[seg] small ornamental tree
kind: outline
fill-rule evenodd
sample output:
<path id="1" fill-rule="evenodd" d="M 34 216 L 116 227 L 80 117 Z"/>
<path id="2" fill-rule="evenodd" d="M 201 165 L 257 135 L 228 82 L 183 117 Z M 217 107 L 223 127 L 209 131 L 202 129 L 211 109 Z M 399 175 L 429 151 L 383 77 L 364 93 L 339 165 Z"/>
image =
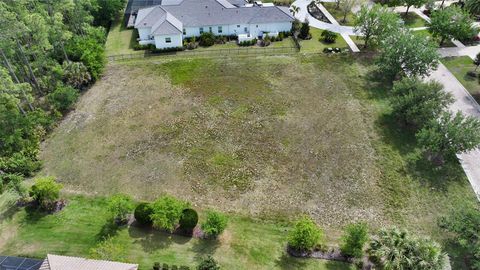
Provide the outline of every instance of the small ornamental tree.
<path id="1" fill-rule="evenodd" d="M 477 70 L 480 65 L 480 53 L 478 53 L 473 61 L 473 63 L 476 67 L 475 66 L 475 71 L 477 71 Z"/>
<path id="2" fill-rule="evenodd" d="M 393 96 L 390 98 L 390 102 L 393 108 L 393 112 L 400 121 L 417 128 L 422 128 L 424 125 L 429 123 L 431 119 L 435 119 L 439 117 L 443 111 L 447 109 L 449 105 L 453 103 L 453 97 L 448 93 L 443 90 L 443 85 L 437 82 L 428 82 L 426 83 L 416 78 L 406 78 L 395 82 L 392 91 Z"/>
<path id="3" fill-rule="evenodd" d="M 310 217 L 304 216 L 297 221 L 293 229 L 290 233 L 288 237 L 288 243 L 289 247 L 297 251 L 306 252 L 311 251 L 322 243 L 323 239 L 323 232 L 315 223 Z"/>
<path id="4" fill-rule="evenodd" d="M 197 212 L 193 209 L 189 208 L 183 210 L 182 215 L 179 222 L 180 227 L 184 232 L 188 233 L 192 233 L 194 229 L 198 222 L 198 216 Z"/>
<path id="5" fill-rule="evenodd" d="M 368 227 L 366 223 L 354 223 L 356 224 L 351 224 L 346 227 L 344 234 L 342 237 L 342 243 L 340 249 L 345 256 L 350 257 L 359 258 L 363 256 L 363 249 L 365 245 L 368 240 Z"/>
<path id="6" fill-rule="evenodd" d="M 396 33 L 403 23 L 398 14 L 389 10 L 388 8 L 378 4 L 376 4 L 371 7 L 366 5 L 362 5 L 360 10 L 356 13 L 354 25 L 355 32 L 361 33 L 361 37 L 365 43 L 364 48 L 379 44 L 380 40 L 391 33 Z"/>
<path id="7" fill-rule="evenodd" d="M 178 224 L 180 219 L 182 215 L 183 210 L 189 206 L 189 204 L 183 201 L 181 201 L 169 195 L 165 195 L 153 202 L 151 206 L 152 210 L 152 214 L 150 216 L 153 222 L 153 226 L 159 229 L 163 229 L 168 231 L 173 232 Z"/>
<path id="8" fill-rule="evenodd" d="M 131 213 L 134 208 L 134 206 L 133 201 L 131 197 L 125 194 L 118 194 L 111 196 L 108 200 L 108 211 L 110 212 L 111 216 L 115 222 L 119 224 L 124 223 L 126 223 L 128 219 L 128 215 Z"/>
<path id="9" fill-rule="evenodd" d="M 223 214 L 219 212 L 213 211 L 209 211 L 208 210 L 206 219 L 204 223 L 202 223 L 201 228 L 204 233 L 209 237 L 216 237 L 222 233 L 225 229 L 227 225 L 228 221 L 228 218 Z"/>
<path id="10" fill-rule="evenodd" d="M 204 47 L 208 47 L 214 45 L 215 43 L 215 36 L 213 33 L 209 32 L 204 32 L 200 35 L 199 40 L 199 45 Z"/>
<path id="11" fill-rule="evenodd" d="M 336 40 L 338 36 L 338 34 L 334 32 L 328 30 L 324 30 L 321 35 L 321 38 L 327 43 L 334 43 Z"/>
<path id="12" fill-rule="evenodd" d="M 380 53 L 377 59 L 377 63 L 381 71 L 391 78 L 401 77 L 405 76 L 414 77 L 418 76 L 423 77 L 429 75 L 431 71 L 438 67 L 439 54 L 438 54 L 436 46 L 427 38 L 414 35 L 409 29 L 401 29 L 397 33 L 389 35 L 382 40 L 382 46 L 380 46 Z"/>
<path id="13" fill-rule="evenodd" d="M 444 9 L 437 10 L 431 14 L 431 21 L 429 24 L 429 30 L 433 36 L 440 39 L 440 45 L 443 45 L 446 40 L 455 39 L 459 40 L 463 40 L 471 38 L 478 32 L 472 25 L 473 22 L 469 14 L 460 8 L 452 5 Z"/>
<path id="14" fill-rule="evenodd" d="M 61 184 L 57 184 L 54 177 L 43 177 L 36 179 L 34 184 L 31 188 L 29 193 L 32 198 L 38 203 L 41 208 L 46 209 L 50 209 L 59 197 L 60 191 L 63 187 Z"/>
<path id="15" fill-rule="evenodd" d="M 144 202 L 139 204 L 138 204 L 134 212 L 134 216 L 136 220 L 139 224 L 146 225 L 152 225 L 152 220 L 150 216 L 151 216 L 153 212 L 152 209 L 151 205 L 148 203 Z"/>
<path id="16" fill-rule="evenodd" d="M 298 36 L 302 39 L 307 39 L 311 38 L 310 32 L 310 28 L 308 20 L 304 20 L 306 21 L 302 23 L 300 29 L 299 34 Z"/>
<path id="17" fill-rule="evenodd" d="M 197 267 L 197 270 L 219 270 L 220 268 L 218 264 L 215 259 L 211 256 L 208 256 L 204 259 L 203 259 Z"/>
<path id="18" fill-rule="evenodd" d="M 458 111 L 454 116 L 451 112 L 445 112 L 437 119 L 433 119 L 421 130 L 416 135 L 419 143 L 430 155 L 430 159 L 438 165 L 442 165 L 445 157 L 453 157 L 455 154 L 465 152 L 474 149 L 480 145 L 480 121 L 472 116 L 466 117 Z"/>

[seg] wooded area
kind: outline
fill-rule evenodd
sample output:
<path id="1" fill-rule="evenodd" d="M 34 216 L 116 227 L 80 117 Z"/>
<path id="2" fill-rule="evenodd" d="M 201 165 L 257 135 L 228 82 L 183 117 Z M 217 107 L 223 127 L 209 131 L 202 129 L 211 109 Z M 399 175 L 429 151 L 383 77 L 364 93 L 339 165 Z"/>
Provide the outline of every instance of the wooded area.
<path id="1" fill-rule="evenodd" d="M 71 109 L 81 91 L 85 91 L 101 74 L 105 65 L 104 44 L 110 23 L 125 5 L 125 0 L 0 0 L 0 193 L 7 188 L 19 188 L 19 182 L 40 168 L 41 164 L 37 157 L 40 142 L 62 116 Z"/>

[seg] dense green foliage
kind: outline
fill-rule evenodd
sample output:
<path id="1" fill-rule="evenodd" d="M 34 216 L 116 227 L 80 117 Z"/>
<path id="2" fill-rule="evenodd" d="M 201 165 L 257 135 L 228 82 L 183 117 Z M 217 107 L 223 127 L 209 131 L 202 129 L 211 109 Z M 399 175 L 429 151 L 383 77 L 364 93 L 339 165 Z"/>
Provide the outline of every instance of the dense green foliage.
<path id="1" fill-rule="evenodd" d="M 191 233 L 197 224 L 198 222 L 198 216 L 197 212 L 193 209 L 189 208 L 183 210 L 182 215 L 179 222 L 180 227 L 184 232 Z"/>
<path id="2" fill-rule="evenodd" d="M 118 223 L 125 223 L 127 220 L 128 216 L 134 208 L 133 200 L 132 199 L 129 195 L 121 194 L 117 194 L 112 196 L 108 199 L 108 210 L 113 220 Z"/>
<path id="3" fill-rule="evenodd" d="M 34 184 L 30 190 L 30 195 L 39 205 L 41 207 L 45 209 L 49 209 L 52 205 L 59 197 L 60 191 L 63 186 L 57 183 L 53 177 L 44 177 L 36 179 Z"/>
<path id="4" fill-rule="evenodd" d="M 439 225 L 447 231 L 454 233 L 456 242 L 461 246 L 467 250 L 470 256 L 470 265 L 471 269 L 480 270 L 480 211 L 477 204 L 476 207 L 468 205 L 460 205 L 447 216 L 441 219 Z"/>
<path id="5" fill-rule="evenodd" d="M 208 47 L 214 45 L 215 43 L 215 36 L 213 33 L 209 32 L 205 32 L 201 34 L 199 38 L 199 45 L 204 47 Z"/>
<path id="6" fill-rule="evenodd" d="M 465 3 L 465 8 L 473 15 L 480 15 L 480 1 L 476 0 L 466 0 Z"/>
<path id="7" fill-rule="evenodd" d="M 407 269 L 430 270 L 434 270 L 443 269 L 445 264 L 446 256 L 439 244 L 428 239 L 422 239 L 413 237 L 406 231 L 394 228 L 392 229 L 382 230 L 371 242 L 368 251 L 370 256 L 376 264 L 383 269 Z"/>
<path id="8" fill-rule="evenodd" d="M 212 237 L 216 237 L 222 233 L 225 229 L 227 225 L 228 221 L 228 218 L 223 214 L 219 212 L 213 211 L 207 211 L 206 216 L 206 221 L 201 224 L 201 228 L 205 234 L 207 236 Z"/>
<path id="9" fill-rule="evenodd" d="M 425 4 L 428 1 L 424 0 L 400 0 L 397 2 L 399 2 L 403 5 L 407 7 L 405 14 L 406 17 L 410 8 L 410 7 L 414 6 L 414 7 L 418 8 Z"/>
<path id="10" fill-rule="evenodd" d="M 342 237 L 342 242 L 340 247 L 341 253 L 349 257 L 360 258 L 363 256 L 363 249 L 365 245 L 368 240 L 368 227 L 366 223 L 355 223 L 353 224 L 349 224 L 346 228 L 343 236 Z"/>
<path id="11" fill-rule="evenodd" d="M 288 243 L 289 247 L 295 250 L 300 251 L 311 251 L 322 244 L 324 236 L 323 232 L 310 217 L 304 216 L 297 221 L 293 229 L 289 234 L 288 239 Z"/>
<path id="12" fill-rule="evenodd" d="M 334 32 L 327 30 L 326 30 L 322 32 L 321 37 L 326 43 L 334 43 L 338 37 L 338 34 Z"/>
<path id="13" fill-rule="evenodd" d="M 105 64 L 104 52 L 105 30 L 101 25 L 108 26 L 110 21 L 124 5 L 125 0 L 93 0 L 59 1 L 21 0 L 16 1 L 0 0 L 0 151 L 0 171 L 29 177 L 40 165 L 37 156 L 40 141 L 59 117 L 70 109 L 77 98 L 80 90 L 94 80 L 99 78 Z"/>
<path id="14" fill-rule="evenodd" d="M 470 14 L 462 9 L 453 5 L 446 8 L 434 11 L 431 15 L 431 21 L 429 24 L 429 30 L 434 37 L 438 37 L 440 40 L 440 44 L 442 44 L 447 40 L 453 39 L 462 40 L 469 39 L 476 35 L 479 32 L 472 25 L 473 21 L 470 17 Z"/>
<path id="15" fill-rule="evenodd" d="M 448 93 L 443 90 L 443 86 L 437 82 L 431 82 L 425 83 L 415 78 L 406 78 L 395 82 L 392 91 L 393 96 L 390 98 L 394 114 L 402 121 L 407 124 L 418 128 L 422 128 L 426 124 L 432 119 L 438 118 L 443 111 L 453 102 L 453 97 Z"/>
<path id="16" fill-rule="evenodd" d="M 150 216 L 153 212 L 150 204 L 148 203 L 143 202 L 143 203 L 138 204 L 134 212 L 134 216 L 137 222 L 143 225 L 152 225 L 153 222 Z"/>
<path id="17" fill-rule="evenodd" d="M 311 38 L 310 32 L 310 28 L 308 20 L 306 20 L 306 21 L 302 23 L 300 28 L 299 31 L 298 37 L 302 39 L 307 39 Z"/>
<path id="18" fill-rule="evenodd" d="M 152 212 L 151 216 L 153 223 L 154 227 L 166 230 L 172 233 L 176 228 L 182 215 L 183 210 L 189 206 L 189 204 L 183 201 L 181 201 L 171 196 L 166 195 L 161 197 L 152 203 Z"/>
<path id="19" fill-rule="evenodd" d="M 428 39 L 424 37 L 414 35 L 410 30 L 404 28 L 399 31 L 384 38 L 380 47 L 380 54 L 377 63 L 381 70 L 388 76 L 392 78 L 399 76 L 406 76 L 413 77 L 420 76 L 422 77 L 427 75 L 438 66 L 439 55 L 436 46 Z"/>
<path id="20" fill-rule="evenodd" d="M 213 257 L 209 256 L 206 257 L 206 258 L 201 261 L 197 267 L 197 270 L 219 270 L 220 268 L 218 264 Z"/>

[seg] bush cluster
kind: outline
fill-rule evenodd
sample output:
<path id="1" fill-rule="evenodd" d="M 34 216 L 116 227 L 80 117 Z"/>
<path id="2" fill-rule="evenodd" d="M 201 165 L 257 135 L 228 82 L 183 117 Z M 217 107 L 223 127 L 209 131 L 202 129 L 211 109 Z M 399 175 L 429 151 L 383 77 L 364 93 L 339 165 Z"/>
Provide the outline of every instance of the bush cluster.
<path id="1" fill-rule="evenodd" d="M 304 216 L 297 221 L 293 229 L 289 234 L 288 239 L 288 243 L 289 247 L 297 251 L 304 252 L 310 252 L 319 247 L 323 244 L 324 233 L 315 223 L 310 217 Z"/>
<path id="2" fill-rule="evenodd" d="M 248 41 L 243 41 L 238 43 L 238 45 L 244 47 L 249 46 L 253 46 L 257 44 L 257 40 L 255 37 L 255 39 Z"/>
<path id="3" fill-rule="evenodd" d="M 42 177 L 35 179 L 34 185 L 30 189 L 29 196 L 36 202 L 37 202 L 40 207 L 45 210 L 51 210 L 57 200 L 59 199 L 60 191 L 63 187 L 61 184 L 56 183 L 55 178 L 51 177 Z"/>
<path id="4" fill-rule="evenodd" d="M 321 37 L 320 41 L 322 40 L 327 43 L 334 43 L 336 40 L 338 36 L 338 34 L 334 32 L 328 30 L 324 30 L 321 35 Z"/>

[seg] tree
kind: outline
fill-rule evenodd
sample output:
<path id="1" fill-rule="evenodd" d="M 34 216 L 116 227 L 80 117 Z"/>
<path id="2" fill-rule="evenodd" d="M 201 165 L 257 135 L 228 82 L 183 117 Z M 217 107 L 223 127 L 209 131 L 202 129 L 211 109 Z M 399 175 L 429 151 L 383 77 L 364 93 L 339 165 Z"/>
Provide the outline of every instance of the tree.
<path id="1" fill-rule="evenodd" d="M 103 26 L 109 29 L 111 21 L 114 20 L 118 13 L 125 5 L 125 0 L 96 0 L 97 5 L 98 3 L 98 9 L 97 7 L 95 14 L 94 12 L 95 24 Z"/>
<path id="2" fill-rule="evenodd" d="M 478 252 L 480 249 L 480 212 L 478 206 L 478 204 L 474 206 L 463 203 L 454 209 L 456 211 L 451 211 L 448 216 L 442 217 L 439 221 L 439 226 L 447 231 L 455 234 L 455 240 L 459 245 L 465 249 L 470 256 L 469 260 L 471 261 L 470 268 L 476 270 L 480 270 L 480 253 Z"/>
<path id="3" fill-rule="evenodd" d="M 344 234 L 342 237 L 342 243 L 340 247 L 341 252 L 345 255 L 349 257 L 359 258 L 363 256 L 363 249 L 365 245 L 368 240 L 368 227 L 366 223 L 355 223 L 347 226 Z"/>
<path id="4" fill-rule="evenodd" d="M 443 160 L 445 156 L 450 157 L 456 155 L 454 154 L 465 152 L 474 149 L 480 145 L 480 121 L 472 116 L 466 117 L 460 112 L 458 112 L 454 115 L 450 112 L 445 112 L 437 119 L 433 119 L 422 129 L 416 134 L 419 144 L 430 154 L 433 161 L 438 164 L 443 164 Z"/>
<path id="5" fill-rule="evenodd" d="M 51 177 L 43 177 L 35 179 L 34 185 L 31 188 L 29 193 L 33 200 L 34 200 L 44 209 L 50 209 L 55 202 L 59 198 L 60 190 L 64 187 L 60 184 L 56 183 L 55 178 Z"/>
<path id="6" fill-rule="evenodd" d="M 411 6 L 413 6 L 417 8 L 421 7 L 423 5 L 428 1 L 425 0 L 402 0 L 403 2 L 403 6 L 404 4 L 407 8 L 405 13 L 405 17 L 409 16 L 408 15 L 409 10 Z"/>
<path id="7" fill-rule="evenodd" d="M 215 44 L 215 36 L 213 33 L 209 32 L 204 32 L 200 35 L 199 40 L 199 45 L 202 46 L 207 47 L 211 46 Z"/>
<path id="8" fill-rule="evenodd" d="M 299 34 L 298 36 L 302 39 L 308 39 L 312 36 L 310 34 L 310 29 L 309 22 L 306 18 L 305 22 L 302 23 L 300 29 Z"/>
<path id="9" fill-rule="evenodd" d="M 209 211 L 208 210 L 206 219 L 204 223 L 202 223 L 201 228 L 202 230 L 207 236 L 212 237 L 216 237 L 222 233 L 225 229 L 227 225 L 228 221 L 228 218 L 223 214 L 219 212 L 213 211 Z"/>
<path id="10" fill-rule="evenodd" d="M 443 90 L 443 85 L 437 82 L 428 82 L 426 83 L 416 78 L 404 78 L 401 80 L 395 82 L 392 91 L 392 95 L 390 102 L 393 108 L 393 112 L 399 119 L 407 124 L 420 128 L 429 123 L 431 119 L 437 119 L 448 107 L 454 100 L 451 95 Z"/>
<path id="11" fill-rule="evenodd" d="M 478 53 L 473 61 L 473 63 L 476 67 L 475 66 L 475 71 L 477 71 L 477 70 L 480 65 L 480 53 Z"/>
<path id="12" fill-rule="evenodd" d="M 414 35 L 409 29 L 403 29 L 394 34 L 390 35 L 382 40 L 382 46 L 380 46 L 380 54 L 377 60 L 378 65 L 382 71 L 384 73 L 392 78 L 405 76 L 414 77 L 418 76 L 422 77 L 427 75 L 438 66 L 439 55 L 435 45 L 427 38 Z"/>
<path id="13" fill-rule="evenodd" d="M 466 0 L 465 2 L 465 6 L 466 10 L 468 10 L 470 14 L 475 15 L 480 15 L 480 1 L 476 0 Z"/>
<path id="14" fill-rule="evenodd" d="M 359 5 L 358 4 L 360 0 L 342 0 L 339 7 L 343 15 L 343 18 L 341 22 L 346 22 L 346 18 L 349 12 L 351 12 L 353 7 L 357 5 Z"/>
<path id="15" fill-rule="evenodd" d="M 197 212 L 193 209 L 189 208 L 183 210 L 182 215 L 179 221 L 180 227 L 184 232 L 188 233 L 192 233 L 198 222 L 198 216 Z"/>
<path id="16" fill-rule="evenodd" d="M 152 212 L 151 217 L 153 222 L 153 226 L 157 228 L 162 229 L 173 232 L 178 224 L 180 219 L 182 215 L 183 210 L 189 206 L 189 204 L 185 202 L 179 200 L 169 195 L 166 195 L 161 197 L 152 203 Z"/>
<path id="17" fill-rule="evenodd" d="M 391 229 L 384 229 L 380 231 L 379 235 L 372 240 L 369 247 L 368 252 L 375 264 L 383 269 L 399 269 L 435 270 L 442 269 L 445 265 L 446 255 L 438 244 L 428 239 L 420 239 L 412 237 L 407 231 L 395 228 Z"/>
<path id="18" fill-rule="evenodd" d="M 310 217 L 304 216 L 299 219 L 295 224 L 294 228 L 289 234 L 288 239 L 288 243 L 289 247 L 295 250 L 303 252 L 307 252 L 311 251 L 315 248 L 322 244 L 323 240 L 323 231 L 317 227 L 315 223 Z"/>
<path id="19" fill-rule="evenodd" d="M 429 30 L 435 38 L 440 38 L 440 45 L 443 45 L 446 40 L 455 39 L 459 40 L 463 40 L 471 38 L 477 33 L 476 29 L 472 26 L 473 22 L 471 19 L 469 14 L 460 8 L 456 6 L 452 5 L 444 9 L 437 10 L 431 14 L 431 21 L 429 24 Z"/>
<path id="20" fill-rule="evenodd" d="M 197 270 L 219 270 L 220 268 L 217 263 L 212 256 L 207 256 L 207 257 L 203 259 L 197 267 Z"/>
<path id="21" fill-rule="evenodd" d="M 80 89 L 84 86 L 88 84 L 91 80 L 92 79 L 89 72 L 85 65 L 81 62 L 74 62 L 68 61 L 70 62 L 64 62 L 62 68 L 63 66 L 63 72 L 64 72 L 63 76 L 66 83 L 78 89 Z"/>
<path id="22" fill-rule="evenodd" d="M 398 14 L 391 11 L 389 9 L 378 4 L 376 4 L 371 7 L 366 6 L 368 5 L 363 5 L 359 11 L 355 16 L 354 28 L 355 32 L 360 33 L 362 38 L 365 42 L 364 48 L 378 44 L 382 38 L 390 33 L 396 33 L 403 23 L 400 18 Z"/>
<path id="23" fill-rule="evenodd" d="M 51 105 L 57 110 L 61 112 L 65 112 L 72 108 L 72 107 L 77 100 L 79 96 L 79 91 L 70 86 L 60 86 L 53 92 L 48 95 L 47 97 Z"/>
<path id="24" fill-rule="evenodd" d="M 129 195 L 123 194 L 118 194 L 111 196 L 108 200 L 108 210 L 110 213 L 114 221 L 118 224 L 126 223 L 128 220 L 128 216 L 132 211 L 134 208 L 133 200 L 132 199 Z"/>
<path id="25" fill-rule="evenodd" d="M 296 14 L 300 11 L 300 7 L 299 7 L 295 5 L 291 5 L 290 9 L 289 9 L 293 16 L 294 18 Z"/>

